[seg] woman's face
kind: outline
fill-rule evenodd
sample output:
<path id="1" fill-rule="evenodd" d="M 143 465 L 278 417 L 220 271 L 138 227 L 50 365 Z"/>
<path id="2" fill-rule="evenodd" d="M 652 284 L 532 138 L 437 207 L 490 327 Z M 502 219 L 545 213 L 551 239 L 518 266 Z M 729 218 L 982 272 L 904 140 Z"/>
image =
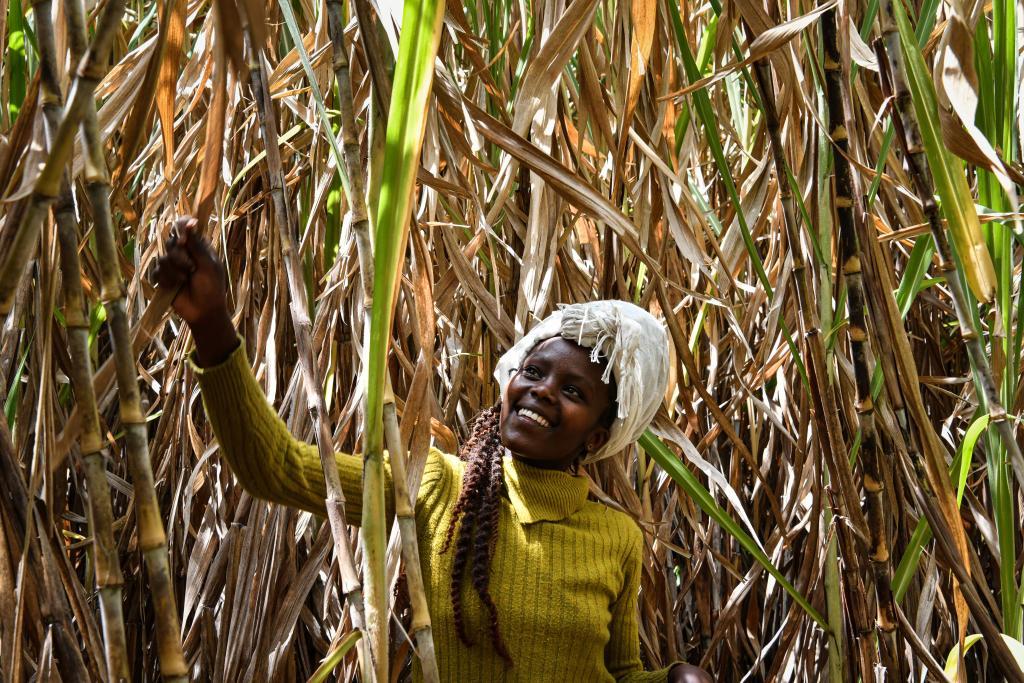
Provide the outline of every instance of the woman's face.
<path id="1" fill-rule="evenodd" d="M 589 350 L 561 337 L 554 337 L 538 344 L 526 358 L 508 384 L 501 409 L 500 426 L 502 443 L 519 459 L 536 466 L 555 469 L 566 469 L 585 452 L 597 450 L 607 442 L 610 430 L 601 422 L 613 401 L 610 386 L 601 381 L 604 365 L 591 361 Z"/>

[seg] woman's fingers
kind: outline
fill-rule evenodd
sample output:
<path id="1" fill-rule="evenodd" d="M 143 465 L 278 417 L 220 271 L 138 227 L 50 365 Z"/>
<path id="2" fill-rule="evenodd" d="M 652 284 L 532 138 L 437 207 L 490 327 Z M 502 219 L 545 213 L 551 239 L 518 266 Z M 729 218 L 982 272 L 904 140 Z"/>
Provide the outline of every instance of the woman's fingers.
<path id="1" fill-rule="evenodd" d="M 184 275 L 175 269 L 164 263 L 160 258 L 150 272 L 149 280 L 158 286 L 170 289 L 179 286 L 184 280 Z"/>
<path id="2" fill-rule="evenodd" d="M 188 251 L 180 247 L 175 247 L 168 251 L 164 258 L 170 266 L 175 268 L 181 271 L 187 275 L 190 274 L 196 270 L 197 265 L 188 252 Z"/>
<path id="3" fill-rule="evenodd" d="M 196 269 L 219 268 L 219 260 L 209 242 L 202 236 L 196 218 L 185 216 L 175 222 L 180 226 L 178 243 L 184 248 L 195 265 Z"/>

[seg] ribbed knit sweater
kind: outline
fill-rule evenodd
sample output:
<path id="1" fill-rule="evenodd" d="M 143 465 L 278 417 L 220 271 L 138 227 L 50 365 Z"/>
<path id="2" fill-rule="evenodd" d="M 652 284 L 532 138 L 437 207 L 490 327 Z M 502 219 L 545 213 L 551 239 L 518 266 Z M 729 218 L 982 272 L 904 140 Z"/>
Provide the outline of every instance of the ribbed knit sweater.
<path id="1" fill-rule="evenodd" d="M 500 627 L 514 664 L 509 668 L 492 647 L 486 610 L 468 581 L 463 584 L 464 623 L 475 645 L 467 647 L 457 636 L 449 590 L 454 551 L 440 552 L 458 494 L 464 465 L 457 457 L 431 449 L 415 505 L 417 534 L 441 680 L 462 683 L 481 681 L 577 682 L 666 682 L 668 669 L 645 673 L 640 660 L 638 629 L 638 599 L 643 535 L 629 516 L 587 499 L 587 479 L 567 473 L 531 467 L 509 457 L 503 462 L 507 495 L 501 501 L 499 524 L 490 572 L 490 591 L 496 604 Z M 207 414 L 218 438 L 222 454 L 243 486 L 254 496 L 324 515 L 325 486 L 317 449 L 294 438 L 270 406 L 249 367 L 242 344 L 222 364 L 197 371 Z M 349 524 L 360 523 L 362 462 L 360 457 L 338 454 L 337 459 Z M 387 507 L 393 509 L 389 485 Z"/>

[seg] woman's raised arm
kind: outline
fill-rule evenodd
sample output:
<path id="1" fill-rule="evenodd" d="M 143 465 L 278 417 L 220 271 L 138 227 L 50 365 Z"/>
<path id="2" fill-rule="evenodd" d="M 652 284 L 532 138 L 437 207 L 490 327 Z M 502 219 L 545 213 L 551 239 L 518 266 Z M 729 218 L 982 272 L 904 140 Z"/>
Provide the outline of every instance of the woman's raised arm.
<path id="1" fill-rule="evenodd" d="M 173 304 L 174 311 L 190 326 L 196 346 L 193 363 L 199 376 L 204 406 L 218 438 L 223 455 L 246 490 L 257 497 L 324 515 L 326 490 L 317 448 L 293 437 L 270 405 L 251 371 L 244 347 L 240 342 L 228 312 L 225 271 L 209 244 L 199 236 L 195 220 L 185 217 L 177 221 L 166 243 L 166 253 L 159 260 L 152 278 L 165 287 L 180 288 Z M 362 461 L 356 456 L 337 454 L 338 469 L 346 502 L 346 518 L 351 525 L 360 522 Z M 385 486 L 387 508 L 393 509 L 392 486 Z"/>

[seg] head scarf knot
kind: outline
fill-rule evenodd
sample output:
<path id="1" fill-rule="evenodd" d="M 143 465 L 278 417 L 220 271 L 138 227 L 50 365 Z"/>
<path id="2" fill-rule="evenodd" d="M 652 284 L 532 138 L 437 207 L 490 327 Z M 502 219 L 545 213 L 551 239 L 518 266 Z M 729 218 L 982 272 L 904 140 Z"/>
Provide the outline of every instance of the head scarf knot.
<path id="1" fill-rule="evenodd" d="M 566 305 L 539 323 L 498 360 L 494 375 L 499 383 L 503 399 L 508 383 L 537 344 L 555 336 L 560 336 L 591 350 L 591 358 L 595 363 L 602 357 L 608 362 L 601 380 L 607 383 L 614 376 L 617 388 L 617 416 L 610 430 L 609 440 L 602 448 L 586 457 L 582 462 L 588 463 L 616 454 L 639 438 L 652 420 L 662 400 L 668 382 L 668 338 L 664 327 L 648 312 L 629 302 L 613 300 Z"/>

